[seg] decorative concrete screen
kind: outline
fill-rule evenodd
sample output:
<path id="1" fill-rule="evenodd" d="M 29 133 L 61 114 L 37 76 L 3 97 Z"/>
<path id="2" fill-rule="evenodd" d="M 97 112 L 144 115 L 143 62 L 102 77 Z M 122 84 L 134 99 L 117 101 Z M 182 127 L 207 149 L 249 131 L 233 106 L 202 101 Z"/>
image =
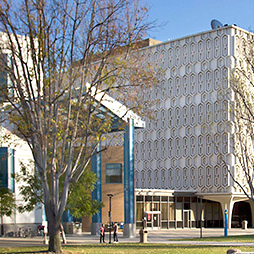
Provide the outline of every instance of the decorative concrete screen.
<path id="1" fill-rule="evenodd" d="M 135 167 L 136 173 L 135 178 L 136 188 L 168 189 L 177 190 L 193 190 L 204 193 L 230 192 L 232 183 L 224 162 L 228 165 L 228 169 L 233 170 L 232 130 L 230 123 L 231 119 L 229 104 L 232 97 L 228 80 L 234 61 L 236 34 L 242 33 L 240 29 L 232 26 L 206 32 L 153 46 L 145 50 L 150 60 L 156 66 L 162 69 L 164 74 L 161 78 L 159 84 L 142 94 L 143 98 L 154 102 L 153 112 L 154 120 L 146 119 L 146 129 L 135 131 Z"/>

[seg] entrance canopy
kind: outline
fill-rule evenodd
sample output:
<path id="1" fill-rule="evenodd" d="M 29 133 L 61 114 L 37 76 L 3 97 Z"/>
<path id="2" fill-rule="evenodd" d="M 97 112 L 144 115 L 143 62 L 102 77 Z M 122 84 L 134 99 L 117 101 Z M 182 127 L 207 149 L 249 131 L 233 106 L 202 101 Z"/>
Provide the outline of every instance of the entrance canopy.
<path id="1" fill-rule="evenodd" d="M 111 117 L 112 119 L 112 127 L 111 131 L 119 131 L 120 127 L 123 122 L 128 123 L 131 118 L 132 120 L 132 124 L 134 128 L 145 128 L 145 123 L 141 118 L 140 116 L 139 116 L 130 109 L 104 92 L 99 90 L 94 87 L 90 87 L 90 84 L 87 83 L 87 91 L 89 88 L 89 91 L 92 97 L 99 103 L 97 117 L 103 120 L 107 117 Z"/>

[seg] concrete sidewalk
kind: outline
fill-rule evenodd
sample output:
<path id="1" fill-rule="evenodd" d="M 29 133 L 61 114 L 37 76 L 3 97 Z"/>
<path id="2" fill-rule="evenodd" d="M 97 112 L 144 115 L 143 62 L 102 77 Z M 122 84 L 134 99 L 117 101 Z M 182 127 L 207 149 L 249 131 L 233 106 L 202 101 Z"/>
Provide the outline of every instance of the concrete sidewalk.
<path id="1" fill-rule="evenodd" d="M 254 246 L 254 229 L 248 229 L 244 230 L 240 229 L 232 229 L 228 230 L 228 236 L 239 235 L 253 235 L 253 243 L 225 242 L 199 241 L 201 231 L 198 229 L 172 229 L 166 230 L 158 230 L 148 231 L 148 243 L 179 244 L 201 245 L 222 246 Z M 43 241 L 42 237 L 26 238 L 22 238 L 0 237 L 0 246 L 3 247 L 28 246 L 43 246 Z M 71 235 L 67 235 L 67 245 L 93 244 L 99 244 L 99 236 L 95 236 L 88 233 L 81 233 L 83 234 Z M 224 236 L 224 229 L 206 229 L 202 228 L 202 237 L 209 237 Z M 119 243 L 139 243 L 140 238 L 138 230 L 135 238 L 123 238 L 123 233 L 118 233 Z M 109 234 L 107 233 L 105 238 L 106 244 L 109 242 Z M 196 240 L 188 241 L 190 240 L 183 240 L 189 238 L 196 238 Z M 176 241 L 176 239 L 182 239 L 182 241 Z M 111 239 L 113 243 L 113 233 Z"/>

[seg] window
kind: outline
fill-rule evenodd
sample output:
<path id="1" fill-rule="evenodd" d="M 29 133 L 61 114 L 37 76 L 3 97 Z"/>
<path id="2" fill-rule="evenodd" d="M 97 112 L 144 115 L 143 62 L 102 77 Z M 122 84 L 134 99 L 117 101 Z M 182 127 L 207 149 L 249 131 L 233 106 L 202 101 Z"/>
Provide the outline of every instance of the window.
<path id="1" fill-rule="evenodd" d="M 143 197 L 145 196 L 140 195 L 139 197 L 137 194 L 136 199 L 136 201 L 140 201 L 143 202 Z"/>
<path id="2" fill-rule="evenodd" d="M 4 63 L 0 69 L 0 94 L 1 92 L 0 100 L 3 100 L 4 98 L 7 94 L 7 73 L 5 69 L 4 68 L 5 64 L 6 66 L 7 60 L 7 55 L 5 54 L 0 54 L 0 61 Z"/>
<path id="3" fill-rule="evenodd" d="M 0 151 L 0 186 L 3 187 L 8 187 L 8 159 L 7 148 L 2 147 Z"/>
<path id="4" fill-rule="evenodd" d="M 14 180 L 12 176 L 13 173 L 14 175 L 14 150 L 6 147 L 0 147 L 0 187 L 4 187 L 9 188 L 13 193 L 14 191 Z"/>
<path id="5" fill-rule="evenodd" d="M 122 164 L 120 163 L 110 163 L 105 165 L 105 175 L 106 183 L 109 184 L 115 183 L 120 184 L 122 183 Z"/>
<path id="6" fill-rule="evenodd" d="M 168 220 L 168 203 L 164 202 L 166 203 L 162 203 L 161 206 L 161 210 L 162 220 Z"/>
<path id="7" fill-rule="evenodd" d="M 143 217 L 144 204 L 142 203 L 136 203 L 136 221 L 142 221 Z"/>
<path id="8" fill-rule="evenodd" d="M 174 203 L 169 203 L 169 220 L 171 220 L 171 221 L 175 219 L 175 213 L 174 215 L 175 210 L 175 206 Z"/>

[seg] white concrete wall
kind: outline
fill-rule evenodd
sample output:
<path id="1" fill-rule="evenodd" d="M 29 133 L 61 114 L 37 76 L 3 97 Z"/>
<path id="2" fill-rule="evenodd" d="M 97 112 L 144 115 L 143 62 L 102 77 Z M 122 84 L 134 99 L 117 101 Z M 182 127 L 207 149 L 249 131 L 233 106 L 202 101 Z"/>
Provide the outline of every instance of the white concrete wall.
<path id="1" fill-rule="evenodd" d="M 14 165 L 15 169 L 15 173 L 20 173 L 20 162 L 28 164 L 33 160 L 31 151 L 29 147 L 25 142 L 15 135 L 11 134 L 6 128 L 0 126 L 0 147 L 6 147 L 11 148 L 15 150 L 14 158 L 15 158 Z M 30 212 L 26 212 L 21 214 L 15 211 L 11 217 L 4 216 L 3 221 L 5 225 L 18 224 L 22 225 L 27 224 L 41 224 L 42 220 L 43 212 L 41 207 Z M 22 183 L 17 184 L 15 181 L 15 196 L 17 204 L 24 202 L 19 192 L 19 187 Z"/>

